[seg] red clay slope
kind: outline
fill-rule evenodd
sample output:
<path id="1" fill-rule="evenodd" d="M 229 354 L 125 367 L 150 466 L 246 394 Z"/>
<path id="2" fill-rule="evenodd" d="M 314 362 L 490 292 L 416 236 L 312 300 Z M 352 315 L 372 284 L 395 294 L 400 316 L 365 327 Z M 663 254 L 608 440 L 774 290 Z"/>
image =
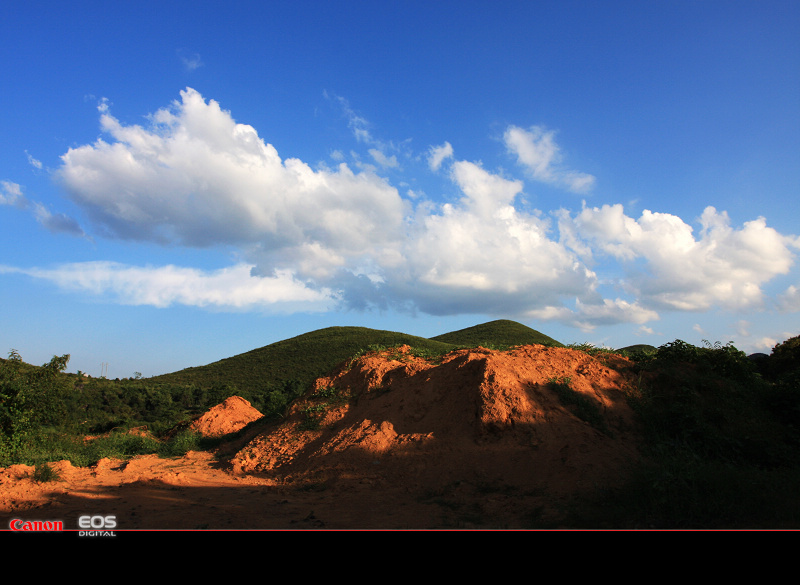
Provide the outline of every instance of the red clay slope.
<path id="1" fill-rule="evenodd" d="M 604 363 L 578 350 L 530 345 L 503 352 L 480 348 L 449 353 L 438 366 L 413 356 L 407 346 L 366 356 L 315 383 L 317 392 L 294 405 L 286 419 L 254 439 L 231 460 L 235 472 L 263 475 L 281 481 L 356 481 L 429 492 L 457 482 L 543 490 L 553 496 L 566 496 L 613 484 L 622 478 L 625 466 L 638 458 L 632 413 L 626 404 L 625 391 L 636 383 L 627 359 L 612 355 L 603 357 Z M 603 413 L 605 433 L 581 419 L 562 403 L 549 381 L 569 377 L 571 389 L 592 399 Z M 309 428 L 309 417 L 319 416 L 319 428 Z M 333 387 L 341 399 L 329 396 Z"/>

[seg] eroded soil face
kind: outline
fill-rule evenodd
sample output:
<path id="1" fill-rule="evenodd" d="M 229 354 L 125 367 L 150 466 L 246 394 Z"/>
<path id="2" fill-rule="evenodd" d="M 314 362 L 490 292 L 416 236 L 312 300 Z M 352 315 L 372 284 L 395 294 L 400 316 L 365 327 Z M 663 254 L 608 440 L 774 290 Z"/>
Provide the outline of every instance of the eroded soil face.
<path id="1" fill-rule="evenodd" d="M 177 460 L 145 456 L 127 462 L 103 460 L 91 468 L 78 469 L 65 462 L 54 463 L 62 481 L 38 484 L 32 478 L 33 468 L 16 466 L 0 470 L 0 527 L 7 528 L 9 519 L 62 519 L 66 528 L 75 528 L 81 514 L 116 514 L 119 529 L 288 529 L 303 528 L 358 529 L 512 528 L 557 527 L 571 498 L 587 496 L 620 483 L 638 457 L 636 427 L 624 393 L 636 383 L 628 360 L 610 354 L 597 359 L 577 350 L 531 345 L 500 352 L 480 348 L 453 352 L 436 364 L 412 355 L 408 347 L 367 355 L 316 382 L 314 391 L 293 405 L 285 419 L 267 424 L 258 421 L 260 415 L 247 401 L 233 396 L 195 421 L 192 427 L 207 435 L 220 436 L 245 428 L 242 435 L 211 453 L 192 452 Z M 552 381 L 568 382 L 573 403 L 559 395 Z M 589 404 L 590 417 L 574 403 L 576 396 Z"/>

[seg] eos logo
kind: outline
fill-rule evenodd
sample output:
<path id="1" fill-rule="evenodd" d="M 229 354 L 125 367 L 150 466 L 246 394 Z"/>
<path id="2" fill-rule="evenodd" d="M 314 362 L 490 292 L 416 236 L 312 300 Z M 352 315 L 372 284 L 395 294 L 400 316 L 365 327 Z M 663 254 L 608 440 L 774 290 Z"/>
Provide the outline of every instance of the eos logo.
<path id="1" fill-rule="evenodd" d="M 112 529 L 116 527 L 116 518 L 114 515 L 104 516 L 90 516 L 86 515 L 80 517 L 78 522 L 80 529 L 91 529 L 95 530 Z"/>

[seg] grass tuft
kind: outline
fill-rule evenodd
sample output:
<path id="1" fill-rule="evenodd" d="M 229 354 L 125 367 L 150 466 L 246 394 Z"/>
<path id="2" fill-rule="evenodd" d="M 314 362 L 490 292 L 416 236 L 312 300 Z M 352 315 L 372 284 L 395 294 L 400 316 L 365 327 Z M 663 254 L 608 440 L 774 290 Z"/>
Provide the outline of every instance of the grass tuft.
<path id="1" fill-rule="evenodd" d="M 596 402 L 589 397 L 572 389 L 570 385 L 571 381 L 571 377 L 554 377 L 549 380 L 549 385 L 556 393 L 561 403 L 566 406 L 572 407 L 574 414 L 579 418 L 589 423 L 596 429 L 609 436 L 613 436 L 613 432 L 609 429 L 601 410 Z"/>

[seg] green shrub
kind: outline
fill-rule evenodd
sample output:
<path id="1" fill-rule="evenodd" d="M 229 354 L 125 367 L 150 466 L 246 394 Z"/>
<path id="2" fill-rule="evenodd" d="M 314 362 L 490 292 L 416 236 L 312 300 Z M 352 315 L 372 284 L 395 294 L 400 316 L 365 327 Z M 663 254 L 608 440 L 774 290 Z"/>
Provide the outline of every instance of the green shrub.
<path id="1" fill-rule="evenodd" d="M 775 345 L 769 358 L 768 363 L 768 368 L 770 377 L 777 380 L 783 376 L 800 370 L 800 336 L 796 336 Z"/>
<path id="2" fill-rule="evenodd" d="M 12 349 L 9 353 L 9 359 L 0 363 L 0 465 L 7 465 L 18 460 L 24 447 L 37 427 L 51 425 L 64 416 L 65 408 L 64 400 L 66 389 L 65 378 L 61 375 L 69 360 L 69 355 L 55 356 L 46 364 L 40 367 L 31 366 L 23 362 L 19 353 Z"/>
<path id="3" fill-rule="evenodd" d="M 651 448 L 667 451 L 678 448 L 686 450 L 701 458 L 771 467 L 785 463 L 791 456 L 791 435 L 769 412 L 767 400 L 771 392 L 770 387 L 756 371 L 750 359 L 732 345 L 708 344 L 701 348 L 677 340 L 659 348 L 653 361 L 646 365 L 651 381 L 631 403 L 641 418 Z"/>
<path id="4" fill-rule="evenodd" d="M 43 463 L 35 466 L 33 477 L 34 480 L 40 483 L 52 482 L 61 480 L 60 474 L 47 463 Z"/>
<path id="5" fill-rule="evenodd" d="M 327 409 L 327 404 L 317 404 L 315 405 L 311 405 L 304 408 L 300 411 L 303 417 L 300 427 L 303 430 L 318 430 L 320 427 L 321 421 Z"/>
<path id="6" fill-rule="evenodd" d="M 159 447 L 158 454 L 165 457 L 179 457 L 184 455 L 190 451 L 196 451 L 203 450 L 208 443 L 201 434 L 187 429 L 179 432 Z"/>
<path id="7" fill-rule="evenodd" d="M 570 385 L 571 381 L 571 377 L 556 377 L 549 380 L 550 387 L 554 389 L 560 401 L 563 405 L 572 407 L 574 414 L 579 418 L 587 422 L 600 431 L 609 436 L 614 436 L 608 427 L 601 410 L 596 401 L 585 395 L 572 389 Z"/>

